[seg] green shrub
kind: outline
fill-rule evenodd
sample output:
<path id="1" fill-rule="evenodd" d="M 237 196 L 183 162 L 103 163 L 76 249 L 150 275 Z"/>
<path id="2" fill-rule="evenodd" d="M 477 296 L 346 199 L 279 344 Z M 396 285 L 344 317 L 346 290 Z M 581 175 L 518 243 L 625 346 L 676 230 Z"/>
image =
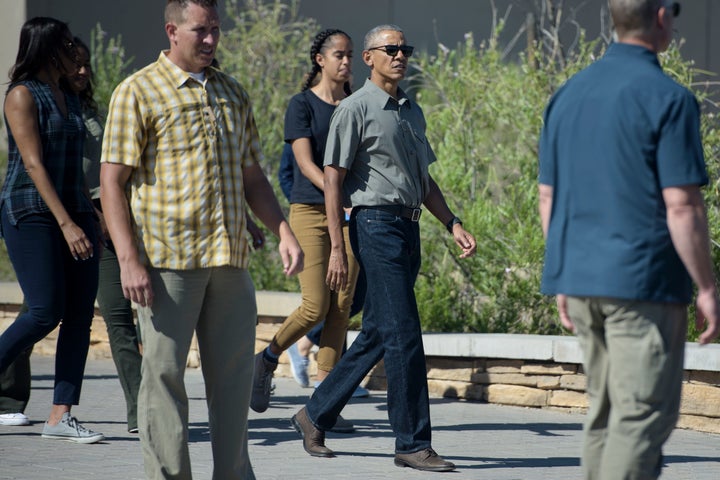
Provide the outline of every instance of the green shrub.
<path id="1" fill-rule="evenodd" d="M 426 113 L 429 139 L 439 160 L 430 171 L 445 193 L 448 203 L 478 240 L 478 254 L 471 260 L 456 259 L 458 249 L 442 225 L 429 215 L 423 219 L 424 266 L 417 283 L 417 295 L 425 330 L 445 331 L 528 333 L 560 333 L 554 323 L 545 321 L 554 311 L 553 301 L 539 294 L 543 242 L 537 212 L 536 157 L 542 110 L 554 83 L 561 83 L 552 70 L 531 67 L 525 62 L 505 62 L 494 38 L 476 45 L 471 34 L 466 34 L 465 43 L 452 50 L 442 48 L 435 57 L 422 52 L 417 58 L 417 74 L 412 78 L 416 94 Z"/>
<path id="2" fill-rule="evenodd" d="M 562 334 L 553 300 L 538 293 L 544 248 L 537 208 L 537 141 L 544 107 L 551 94 L 572 75 L 600 56 L 606 45 L 602 39 L 587 41 L 581 34 L 569 52 L 553 41 L 538 44 L 535 50 L 516 59 L 505 59 L 497 40 L 503 24 L 494 27 L 492 37 L 477 44 L 471 33 L 456 49 L 441 48 L 436 56 L 423 51 L 413 58 L 414 73 L 410 79 L 411 89 L 424 109 L 428 122 L 428 137 L 439 159 L 430 169 L 452 208 L 478 240 L 478 254 L 472 259 L 458 260 L 459 251 L 442 224 L 428 214 L 422 216 L 423 264 L 416 286 L 418 304 L 425 331 Z M 315 20 L 298 16 L 297 1 L 265 0 L 227 0 L 223 34 L 217 56 L 222 68 L 241 82 L 250 95 L 265 155 L 262 165 L 284 207 L 288 206 L 278 188 L 276 174 L 283 142 L 284 113 L 290 97 L 299 90 L 308 67 L 308 51 L 314 34 L 321 29 Z M 715 266 L 720 265 L 720 129 L 713 109 L 703 109 L 702 124 L 704 146 L 711 184 L 705 190 Z M 106 40 L 99 25 L 91 39 L 99 105 L 106 105 L 116 84 L 125 76 L 127 65 L 120 37 Z M 266 248 L 253 254 L 250 269 L 258 289 L 297 291 L 297 279 L 283 277 L 276 239 L 269 235 Z M 660 58 L 666 71 L 693 90 L 703 105 L 710 104 L 708 84 L 692 63 L 683 59 L 677 43 Z M 13 271 L 0 245 L 0 278 Z M 688 338 L 695 339 L 697 334 L 691 325 Z"/>
<path id="3" fill-rule="evenodd" d="M 130 73 L 129 67 L 134 57 L 126 58 L 121 35 L 108 38 L 107 32 L 103 31 L 99 22 L 91 33 L 90 47 L 91 63 L 94 74 L 94 97 L 102 115 L 106 115 L 114 88 Z"/>
<path id="4" fill-rule="evenodd" d="M 423 266 L 416 287 L 424 330 L 435 331 L 562 334 L 553 300 L 539 293 L 544 246 L 537 208 L 537 143 L 544 108 L 551 94 L 571 76 L 600 56 L 606 46 L 601 42 L 580 39 L 572 52 L 566 52 L 561 68 L 557 60 L 537 51 L 529 63 L 524 55 L 514 63 L 502 58 L 494 37 L 477 45 L 468 33 L 465 43 L 452 50 L 442 47 L 437 55 L 422 53 L 417 58 L 417 73 L 413 78 L 414 89 L 428 119 L 428 137 L 439 159 L 430 171 L 445 193 L 449 204 L 478 240 L 478 252 L 475 258 L 463 262 L 454 257 L 459 252 L 442 225 L 430 216 L 423 217 Z M 720 137 L 716 115 L 704 111 L 702 124 L 709 174 L 715 182 L 706 190 L 712 238 L 718 238 L 720 223 L 718 212 L 718 148 Z M 691 87 L 702 102 L 708 94 L 695 83 L 699 71 L 681 57 L 678 44 L 660 57 L 664 68 L 680 82 Z M 712 249 L 715 266 L 720 260 L 720 251 L 716 243 Z M 691 328 L 688 336 L 695 338 L 697 333 Z"/>
<path id="5" fill-rule="evenodd" d="M 309 69 L 309 51 L 314 35 L 321 29 L 314 19 L 299 17 L 297 9 L 298 1 L 262 0 L 227 0 L 224 18 L 226 23 L 218 50 L 218 59 L 222 69 L 240 81 L 250 96 L 263 148 L 264 158 L 261 164 L 283 206 L 288 206 L 278 184 L 277 173 L 284 141 L 284 121 L 285 111 L 291 97 L 300 91 L 306 73 Z M 277 249 L 277 238 L 267 233 L 267 245 L 261 250 L 253 252 L 250 268 L 256 288 L 268 290 L 297 291 L 299 287 L 296 277 L 287 278 L 282 273 L 282 264 Z"/>

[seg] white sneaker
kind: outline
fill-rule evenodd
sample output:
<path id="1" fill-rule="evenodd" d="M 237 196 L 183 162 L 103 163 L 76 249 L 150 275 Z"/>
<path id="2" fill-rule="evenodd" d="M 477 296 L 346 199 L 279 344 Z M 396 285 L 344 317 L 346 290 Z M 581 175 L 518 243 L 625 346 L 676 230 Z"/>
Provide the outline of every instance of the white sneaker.
<path id="1" fill-rule="evenodd" d="M 0 414 L 0 425 L 7 426 L 25 426 L 30 424 L 29 418 L 22 413 L 8 413 L 4 414 Z"/>

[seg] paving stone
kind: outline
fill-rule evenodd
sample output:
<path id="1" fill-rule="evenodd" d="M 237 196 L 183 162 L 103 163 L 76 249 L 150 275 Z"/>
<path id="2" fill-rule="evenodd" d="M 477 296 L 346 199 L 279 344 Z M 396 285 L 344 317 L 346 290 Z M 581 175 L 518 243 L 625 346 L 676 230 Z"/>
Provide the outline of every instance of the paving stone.
<path id="1" fill-rule="evenodd" d="M 458 472 L 447 477 L 460 480 L 574 480 L 582 477 L 579 458 L 582 442 L 582 415 L 557 412 L 544 409 L 514 407 L 434 397 L 431 401 L 434 449 L 458 465 Z M 105 433 L 107 440 L 94 446 L 43 440 L 40 434 L 51 403 L 53 376 L 53 357 L 32 355 L 33 388 L 27 412 L 33 423 L 26 427 L 0 427 L 0 480 L 140 480 L 145 479 L 138 436 L 126 433 L 124 400 L 112 360 L 88 360 L 80 405 L 73 408 L 73 412 L 87 427 Z M 290 378 L 275 378 L 276 387 L 269 409 L 262 414 L 249 412 L 249 450 L 257 478 L 261 480 L 368 479 L 379 480 L 440 478 L 436 475 L 404 469 L 393 466 L 394 437 L 388 421 L 385 391 L 373 391 L 369 398 L 351 400 L 342 415 L 356 424 L 357 432 L 350 435 L 327 433 L 327 445 L 337 452 L 337 457 L 329 459 L 311 457 L 304 452 L 299 437 L 290 426 L 289 419 L 306 401 L 313 389 L 302 389 Z M 715 480 L 717 475 L 719 435 L 676 429 L 665 447 L 663 478 L 678 480 Z M 199 369 L 187 369 L 186 383 L 189 400 L 190 453 L 194 479 L 211 479 L 212 465 L 203 381 Z"/>

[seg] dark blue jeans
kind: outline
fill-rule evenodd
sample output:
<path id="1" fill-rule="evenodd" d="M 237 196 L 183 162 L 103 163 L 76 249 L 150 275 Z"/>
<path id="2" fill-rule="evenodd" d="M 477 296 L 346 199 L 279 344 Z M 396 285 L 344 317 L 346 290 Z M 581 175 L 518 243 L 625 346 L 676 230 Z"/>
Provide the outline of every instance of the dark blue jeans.
<path id="1" fill-rule="evenodd" d="M 421 329 L 414 291 L 414 285 L 420 266 L 420 243 L 418 223 L 372 208 L 354 209 L 350 223 L 350 238 L 354 253 L 366 275 L 367 289 L 361 332 L 340 361 L 316 390 L 306 406 L 309 417 L 318 429 L 329 430 L 361 381 L 380 359 L 384 359 L 388 388 L 387 394 L 389 420 L 396 437 L 396 453 L 410 453 L 431 447 L 431 431 L 425 358 L 422 342 Z"/>
<path id="2" fill-rule="evenodd" d="M 56 350 L 55 382 L 53 403 L 59 405 L 78 405 L 90 338 L 90 328 L 94 312 L 94 303 L 98 282 L 98 248 L 96 222 L 91 213 L 74 215 L 73 219 L 92 242 L 95 254 L 88 260 L 74 260 L 59 227 L 52 214 L 37 214 L 24 217 L 15 226 L 10 225 L 4 207 L 0 213 L 0 219 L 8 253 L 29 310 L 26 314 L 20 315 L 0 337 L 0 371 L 4 370 L 22 352 L 50 333 L 61 321 Z"/>

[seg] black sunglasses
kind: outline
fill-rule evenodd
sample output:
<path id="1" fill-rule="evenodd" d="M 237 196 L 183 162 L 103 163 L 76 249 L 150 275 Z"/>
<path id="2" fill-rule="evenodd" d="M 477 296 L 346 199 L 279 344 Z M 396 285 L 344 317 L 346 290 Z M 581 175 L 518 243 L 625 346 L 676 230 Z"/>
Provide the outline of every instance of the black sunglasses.
<path id="1" fill-rule="evenodd" d="M 673 17 L 678 17 L 681 11 L 681 7 L 679 3 L 678 2 L 674 2 L 671 4 L 666 6 L 667 9 L 669 9 Z"/>
<path id="2" fill-rule="evenodd" d="M 376 50 L 380 50 L 384 51 L 388 56 L 394 57 L 401 51 L 406 58 L 411 57 L 414 50 L 414 46 L 402 45 L 385 45 L 381 46 L 369 48 L 368 47 L 368 51 Z"/>

